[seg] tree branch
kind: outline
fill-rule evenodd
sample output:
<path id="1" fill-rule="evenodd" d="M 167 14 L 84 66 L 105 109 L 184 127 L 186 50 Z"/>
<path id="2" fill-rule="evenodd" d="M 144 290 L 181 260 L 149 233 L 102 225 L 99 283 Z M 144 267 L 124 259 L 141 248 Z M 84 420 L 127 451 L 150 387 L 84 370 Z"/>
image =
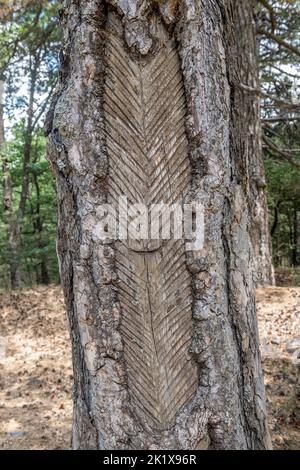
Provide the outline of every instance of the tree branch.
<path id="1" fill-rule="evenodd" d="M 39 112 L 35 118 L 33 123 L 32 126 L 32 130 L 34 130 L 37 124 L 45 110 L 53 94 L 53 91 L 55 87 L 57 82 L 55 82 L 51 88 L 47 97 L 44 101 L 41 107 Z"/>
<path id="2" fill-rule="evenodd" d="M 300 171 L 300 164 L 293 159 L 290 154 L 277 147 L 270 139 L 265 136 L 263 136 L 263 140 L 269 148 L 282 157 L 292 165 L 299 171 Z"/>
<path id="3" fill-rule="evenodd" d="M 262 119 L 262 122 L 269 123 L 283 122 L 294 121 L 298 121 L 300 120 L 300 116 L 296 117 L 282 117 L 278 116 L 280 117 L 268 118 L 266 118 Z"/>
<path id="4" fill-rule="evenodd" d="M 276 42 L 283 47 L 288 50 L 292 52 L 300 57 L 300 50 L 280 37 L 276 35 L 261 28 L 257 28 L 257 33 L 263 35 Z"/>
<path id="5" fill-rule="evenodd" d="M 269 12 L 270 16 L 270 20 L 272 29 L 272 32 L 274 32 L 276 25 L 275 12 L 272 6 L 265 0 L 258 0 Z"/>
<path id="6" fill-rule="evenodd" d="M 240 83 L 240 87 L 241 89 L 250 93 L 256 94 L 258 96 L 262 96 L 270 99 L 279 105 L 283 106 L 290 109 L 300 109 L 300 102 L 299 104 L 293 103 L 289 101 L 280 99 L 268 94 L 262 90 L 258 88 L 254 88 L 242 83 Z"/>

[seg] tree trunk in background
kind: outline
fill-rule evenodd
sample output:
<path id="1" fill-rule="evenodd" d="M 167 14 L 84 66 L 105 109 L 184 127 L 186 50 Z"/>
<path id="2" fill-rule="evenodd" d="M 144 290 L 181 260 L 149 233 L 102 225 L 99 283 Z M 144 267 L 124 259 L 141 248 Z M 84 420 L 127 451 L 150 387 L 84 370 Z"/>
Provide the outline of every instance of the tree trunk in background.
<path id="1" fill-rule="evenodd" d="M 73 447 L 79 449 L 270 449 L 266 418 L 263 377 L 261 370 L 252 267 L 251 229 L 252 215 L 249 199 L 249 152 L 244 152 L 251 120 L 244 121 L 250 98 L 241 88 L 240 64 L 245 54 L 240 42 L 241 18 L 253 18 L 247 2 L 211 0 L 156 1 L 140 2 L 134 1 L 66 0 L 62 17 L 65 35 L 59 88 L 47 119 L 48 155 L 56 176 L 59 212 L 58 247 L 61 274 L 72 336 L 75 389 L 74 398 Z M 101 205 L 107 201 L 114 205 L 119 194 L 125 194 L 130 202 L 179 202 L 191 200 L 201 202 L 205 209 L 205 242 L 200 251 L 187 251 L 185 242 L 169 240 L 164 244 L 139 246 L 127 240 L 114 242 L 100 239 Z M 259 131 L 256 114 L 252 133 Z M 246 11 L 236 10 L 243 5 Z"/>
<path id="2" fill-rule="evenodd" d="M 297 250 L 298 244 L 298 219 L 297 214 L 298 216 L 297 209 L 297 202 L 298 201 L 294 200 L 293 209 L 293 231 L 292 250 L 292 257 L 291 255 L 292 266 L 295 267 L 298 265 L 298 248 Z"/>
<path id="3" fill-rule="evenodd" d="M 34 108 L 34 104 L 36 88 L 36 84 L 38 76 L 38 70 L 40 62 L 40 52 L 38 52 L 36 57 L 30 57 L 30 77 L 29 96 L 29 100 L 27 112 L 27 118 L 23 154 L 22 184 L 19 206 L 18 211 L 18 215 L 17 219 L 20 226 L 24 217 L 26 208 L 26 202 L 28 194 L 29 182 L 29 169 L 32 145 L 33 130 Z"/>
<path id="4" fill-rule="evenodd" d="M 245 166 L 242 171 L 247 175 L 245 182 L 247 189 L 249 209 L 251 216 L 251 226 L 249 231 L 253 249 L 253 265 L 254 281 L 257 286 L 275 285 L 274 269 L 272 264 L 271 241 L 269 230 L 269 218 L 265 190 L 266 186 L 262 147 L 260 113 L 260 102 L 259 95 L 251 90 L 256 90 L 260 89 L 258 72 L 257 49 L 253 10 L 256 0 L 250 0 L 246 2 L 239 2 L 239 6 L 235 12 L 241 26 L 238 32 L 240 46 L 244 51 L 244 56 L 239 55 L 239 62 L 241 77 L 241 86 L 244 93 L 243 100 L 244 104 L 243 113 L 240 117 L 241 123 L 245 126 L 244 133 L 245 139 L 242 144 L 244 155 L 243 162 Z"/>
<path id="5" fill-rule="evenodd" d="M 36 235 L 37 243 L 37 247 L 41 250 L 40 255 L 40 262 L 37 271 L 37 284 L 43 284 L 47 285 L 50 281 L 49 276 L 47 265 L 47 259 L 46 255 L 43 250 L 45 247 L 44 237 L 43 230 L 43 222 L 41 213 L 40 208 L 41 208 L 40 191 L 38 176 L 34 171 L 33 174 L 33 183 L 35 187 L 36 193 L 36 204 L 34 216 L 34 228 Z"/>
<path id="6" fill-rule="evenodd" d="M 10 256 L 9 263 L 11 286 L 13 290 L 18 288 L 20 284 L 19 260 L 17 254 L 17 247 L 15 243 L 15 236 L 16 226 L 13 214 L 13 202 L 12 185 L 9 167 L 9 163 L 5 155 L 3 153 L 2 160 L 3 182 L 3 197 L 4 217 L 4 221 L 7 226 L 8 245 L 10 249 Z M 0 149 L 4 145 L 5 141 L 4 119 L 3 98 L 3 87 L 1 87 L 0 96 Z"/>
<path id="7" fill-rule="evenodd" d="M 12 251 L 11 276 L 11 285 L 12 289 L 17 289 L 21 287 L 22 275 L 21 271 L 22 245 L 22 237 L 21 230 L 22 224 L 25 214 L 26 206 L 26 202 L 28 195 L 31 151 L 33 129 L 34 107 L 34 100 L 36 89 L 37 73 L 40 60 L 39 53 L 37 53 L 37 57 L 31 58 L 30 73 L 30 80 L 29 101 L 28 105 L 25 138 L 23 153 L 22 184 L 19 204 L 16 212 L 11 214 L 11 220 L 9 232 L 9 244 Z"/>

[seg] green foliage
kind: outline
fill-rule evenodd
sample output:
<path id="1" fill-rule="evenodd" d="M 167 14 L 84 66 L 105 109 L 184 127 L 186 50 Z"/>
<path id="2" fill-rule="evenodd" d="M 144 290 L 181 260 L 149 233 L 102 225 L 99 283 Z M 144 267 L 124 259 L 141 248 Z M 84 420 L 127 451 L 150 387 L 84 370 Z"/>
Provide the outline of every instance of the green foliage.
<path id="1" fill-rule="evenodd" d="M 279 162 L 272 158 L 268 158 L 265 162 L 268 186 L 268 204 L 270 212 L 270 224 L 272 236 L 274 262 L 276 266 L 295 266 L 299 264 L 299 256 L 297 246 L 298 236 L 296 232 L 298 225 L 298 214 L 300 210 L 300 190 L 299 172 L 288 163 Z M 297 219 L 294 218 L 297 213 Z"/>
<path id="2" fill-rule="evenodd" d="M 42 282 L 41 261 L 45 262 L 50 282 L 59 282 L 59 277 L 55 244 L 56 234 L 56 198 L 53 179 L 48 163 L 45 158 L 45 138 L 40 128 L 33 134 L 32 159 L 30 166 L 30 181 L 29 192 L 26 202 L 25 216 L 21 224 L 22 244 L 18 261 L 24 274 L 24 284 L 29 285 Z M 22 182 L 23 151 L 26 134 L 23 119 L 18 124 L 14 125 L 9 139 L 2 150 L 9 161 L 12 185 L 14 214 L 16 213 L 20 197 Z M 3 187 L 0 191 L 0 282 L 4 287 L 9 287 L 9 267 L 12 255 L 7 242 L 7 227 L 5 221 L 3 198 Z M 3 176 L 0 168 L 0 180 Z"/>
<path id="3" fill-rule="evenodd" d="M 268 188 L 268 203 L 270 214 L 270 226 L 272 238 L 274 263 L 278 266 L 296 266 L 300 264 L 299 241 L 300 189 L 300 66 L 299 58 L 300 52 L 300 5 L 299 0 L 258 0 L 258 24 L 260 47 L 260 69 L 262 94 L 262 109 L 263 137 L 266 173 Z"/>
<path id="4" fill-rule="evenodd" d="M 59 278 L 55 249 L 56 219 L 55 194 L 53 180 L 45 155 L 45 140 L 41 127 L 57 81 L 58 55 L 61 38 L 58 17 L 59 2 L 51 0 L 45 1 L 17 0 L 13 2 L 5 2 L 0 13 L 0 77 L 5 83 L 4 115 L 0 105 L 0 118 L 4 117 L 6 143 L 0 142 L 0 154 L 1 158 L 0 175 L 2 182 L 9 180 L 9 189 L 3 184 L 0 194 L 0 278 L 4 287 L 10 287 L 13 269 L 17 268 L 21 275 L 22 285 L 44 282 L 57 282 Z M 6 199 L 10 202 L 7 208 Z M 25 201 L 25 210 L 22 202 Z"/>

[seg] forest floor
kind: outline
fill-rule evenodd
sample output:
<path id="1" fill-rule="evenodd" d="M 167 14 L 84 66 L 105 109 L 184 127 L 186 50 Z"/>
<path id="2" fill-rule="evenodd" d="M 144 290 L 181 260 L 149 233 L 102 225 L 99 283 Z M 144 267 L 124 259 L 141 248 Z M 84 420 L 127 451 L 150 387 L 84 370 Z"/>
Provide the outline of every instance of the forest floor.
<path id="1" fill-rule="evenodd" d="M 70 344 L 61 289 L 54 286 L 0 294 L 0 449 L 70 449 L 72 410 L 71 393 L 72 385 L 72 374 Z M 300 287 L 274 287 L 257 290 L 259 325 L 266 387 L 269 422 L 274 449 L 300 449 L 299 370 L 300 348 L 299 318 L 300 312 Z"/>

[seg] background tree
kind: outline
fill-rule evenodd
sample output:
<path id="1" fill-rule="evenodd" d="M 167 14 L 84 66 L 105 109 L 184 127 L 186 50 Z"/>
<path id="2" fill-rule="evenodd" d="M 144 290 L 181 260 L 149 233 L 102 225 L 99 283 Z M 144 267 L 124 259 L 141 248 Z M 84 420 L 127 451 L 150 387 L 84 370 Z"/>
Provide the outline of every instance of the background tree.
<path id="1" fill-rule="evenodd" d="M 3 255 L 10 268 L 11 288 L 21 287 L 21 268 L 26 266 L 29 247 L 23 245 L 23 229 L 26 230 L 24 222 L 27 211 L 31 212 L 33 228 L 39 232 L 37 249 L 42 259 L 39 263 L 42 274 L 37 277 L 38 281 L 48 282 L 49 278 L 47 271 L 46 253 L 43 238 L 43 222 L 41 218 L 40 205 L 36 206 L 34 212 L 28 200 L 31 184 L 40 199 L 40 187 L 39 180 L 42 174 L 37 169 L 44 157 L 43 152 L 43 138 L 39 129 L 40 123 L 54 89 L 56 81 L 57 56 L 60 39 L 57 16 L 57 3 L 51 2 L 31 2 L 16 4 L 10 9 L 4 10 L 1 25 L 2 33 L 0 47 L 0 55 L 1 75 L 5 79 L 6 91 L 6 108 L 9 120 L 16 123 L 16 114 L 21 117 L 21 121 L 9 133 L 9 138 L 13 136 L 12 146 L 8 145 L 2 149 L 2 169 L 4 177 L 3 204 L 4 222 L 6 227 L 7 239 L 6 245 L 9 256 L 5 256 L 5 249 Z M 14 153 L 14 157 L 21 156 L 20 160 L 8 160 L 9 146 Z M 54 210 L 54 200 L 52 196 L 50 210 Z M 22 165 L 21 173 L 14 174 L 19 169 L 18 162 Z M 28 279 L 28 275 L 24 273 L 23 278 Z M 36 211 L 40 212 L 38 217 Z M 17 185 L 13 186 L 12 181 Z"/>
<path id="2" fill-rule="evenodd" d="M 257 31 L 260 47 L 261 88 L 263 128 L 264 134 L 263 139 L 268 190 L 268 203 L 270 211 L 270 224 L 275 266 L 299 266 L 298 250 L 299 240 L 299 182 L 300 160 L 299 125 L 300 113 L 300 69 L 299 65 L 300 49 L 300 40 L 299 33 L 300 25 L 299 2 L 294 0 L 286 1 L 260 0 L 257 7 Z"/>

